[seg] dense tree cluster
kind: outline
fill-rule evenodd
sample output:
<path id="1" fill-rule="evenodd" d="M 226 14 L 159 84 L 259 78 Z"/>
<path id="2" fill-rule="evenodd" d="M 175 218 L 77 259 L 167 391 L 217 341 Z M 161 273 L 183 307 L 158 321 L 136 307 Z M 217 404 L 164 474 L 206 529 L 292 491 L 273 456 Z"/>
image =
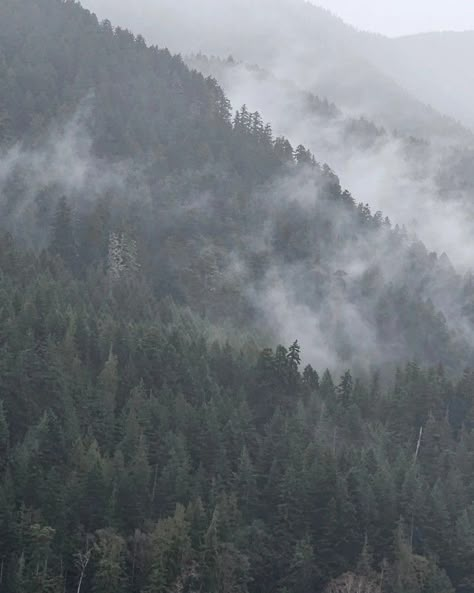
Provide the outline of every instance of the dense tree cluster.
<path id="1" fill-rule="evenodd" d="M 473 167 L 474 158 L 471 133 L 466 130 L 464 139 L 450 132 L 450 121 L 444 117 L 446 128 L 434 134 L 434 126 L 426 125 L 418 130 L 418 135 L 404 131 L 381 127 L 366 117 L 356 117 L 345 112 L 326 99 L 302 89 L 300 85 L 275 76 L 268 70 L 229 58 L 225 59 L 198 54 L 185 57 L 185 62 L 205 75 L 214 77 L 226 89 L 232 92 L 241 87 L 248 88 L 253 100 L 265 102 L 265 97 L 272 97 L 271 105 L 265 105 L 267 112 L 272 114 L 278 124 L 289 133 L 295 133 L 301 125 L 308 139 L 313 134 L 315 145 L 336 160 L 346 153 L 364 162 L 363 155 L 371 162 L 373 155 L 386 150 L 397 155 L 396 161 L 391 163 L 391 167 L 402 166 L 403 172 L 415 185 L 421 181 L 429 182 L 431 192 L 442 200 L 458 201 L 457 206 L 471 212 L 471 197 L 474 186 Z M 409 111 L 412 122 L 418 119 Z M 434 137 L 427 140 L 433 132 Z"/>
<path id="2" fill-rule="evenodd" d="M 334 346 L 335 357 L 350 365 L 362 340 L 340 320 L 336 304 L 342 300 L 351 318 L 355 315 L 381 359 L 392 366 L 413 356 L 432 365 L 442 360 L 448 370 L 460 371 L 472 361 L 472 350 L 459 328 L 461 323 L 471 323 L 474 287 L 469 278 L 461 278 L 441 258 L 429 253 L 365 204 L 357 205 L 328 166 L 319 164 L 304 146 L 293 147 L 287 139 L 275 136 L 258 112 L 251 113 L 245 105 L 232 117 L 228 100 L 215 80 L 189 70 L 180 59 L 166 51 L 147 47 L 142 38 L 98 20 L 75 2 L 56 0 L 6 0 L 0 8 L 1 119 L 4 123 L 4 149 L 20 138 L 26 153 L 8 152 L 1 176 L 1 226 L 34 249 L 47 248 L 61 256 L 69 270 L 77 276 L 112 265 L 112 275 L 120 276 L 126 267 L 140 267 L 157 297 L 168 296 L 219 323 L 231 321 L 252 330 L 270 330 L 262 313 L 270 273 L 297 289 L 291 299 L 324 321 L 321 330 Z M 82 159 L 96 163 L 78 188 L 69 181 L 70 169 L 88 170 Z M 314 97 L 306 99 L 322 117 L 336 117 L 333 107 Z M 368 121 L 352 122 L 352 134 L 378 133 Z M 362 275 L 352 272 L 378 252 L 380 256 Z M 74 136 L 91 138 L 85 154 L 75 144 Z M 46 230 L 52 225 L 57 229 L 50 243 Z M 59 144 L 50 157 L 44 145 Z M 71 157 L 63 163 L 57 152 L 65 151 Z M 52 172 L 42 174 L 51 157 Z M 371 357 L 373 347 L 358 357 Z"/>
<path id="3" fill-rule="evenodd" d="M 474 280 L 456 273 L 445 256 L 437 256 L 342 189 L 337 175 L 303 146 L 294 147 L 245 106 L 232 116 L 228 101 L 216 81 L 189 70 L 180 59 L 96 18 L 71 0 L 3 0 L 0 6 L 0 141 L 6 169 L 0 170 L 1 227 L 0 251 L 0 589 L 8 593 L 198 593 L 352 593 L 468 593 L 474 590 L 474 378 L 471 346 L 456 323 L 474 323 Z M 90 108 L 84 120 L 98 179 L 116 165 L 126 170 L 119 184 L 73 188 L 65 180 L 31 176 L 31 161 L 10 147 L 17 141 L 31 154 L 38 154 L 51 133 Z M 297 342 L 274 349 L 261 347 L 269 330 L 262 317 L 271 275 L 295 288 L 295 307 L 321 319 L 321 342 L 330 342 L 345 372 L 312 368 Z M 312 100 L 314 109 L 332 111 L 332 106 Z M 373 339 L 373 360 L 368 354 L 369 332 Z M 362 120 L 351 133 L 371 126 Z M 353 271 L 364 260 L 363 273 Z"/>
<path id="4" fill-rule="evenodd" d="M 40 258 L 18 251 L 6 235 L 1 241 L 0 350 L 0 444 L 1 456 L 0 553 L 2 590 L 15 592 L 54 591 L 236 591 L 340 591 L 362 580 L 369 591 L 405 592 L 470 591 L 474 587 L 472 485 L 474 450 L 474 381 L 472 371 L 452 382 L 440 367 L 424 370 L 412 361 L 384 386 L 377 374 L 360 381 L 348 371 L 339 378 L 302 364 L 298 343 L 258 352 L 250 342 L 238 347 L 212 340 L 212 328 L 169 300 L 157 301 L 138 270 L 120 284 L 109 275 L 90 272 L 86 279 L 74 278 L 57 255 L 44 253 Z"/>

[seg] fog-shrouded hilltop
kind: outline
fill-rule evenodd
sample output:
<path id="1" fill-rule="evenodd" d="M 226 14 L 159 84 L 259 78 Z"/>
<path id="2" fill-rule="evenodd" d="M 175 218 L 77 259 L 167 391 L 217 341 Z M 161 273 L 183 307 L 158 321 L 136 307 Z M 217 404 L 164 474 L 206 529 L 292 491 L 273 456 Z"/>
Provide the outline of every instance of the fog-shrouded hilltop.
<path id="1" fill-rule="evenodd" d="M 232 117 L 228 100 L 216 82 L 186 68 L 182 60 L 166 51 L 146 47 L 143 39 L 99 22 L 74 3 L 60 4 L 61 10 L 53 19 L 37 14 L 25 0 L 20 6 L 4 4 L 5 49 L 4 53 L 7 87 L 4 104 L 6 148 L 2 170 L 2 219 L 4 228 L 35 249 L 48 247 L 49 234 L 44 232 L 61 213 L 57 208 L 71 209 L 70 233 L 61 250 L 76 273 L 85 273 L 89 266 L 106 266 L 113 255 L 109 237 L 124 235 L 142 257 L 140 266 L 160 298 L 170 296 L 219 324 L 232 325 L 287 341 L 297 336 L 312 364 L 340 368 L 349 365 L 368 372 L 374 365 L 389 369 L 413 356 L 433 364 L 441 360 L 451 370 L 461 370 L 471 360 L 471 279 L 465 268 L 455 272 L 446 255 L 440 258 L 380 211 L 371 212 L 366 195 L 352 196 L 329 166 L 317 160 L 306 148 L 274 134 L 258 112 L 243 107 Z M 21 81 L 34 65 L 35 78 L 31 96 L 21 94 Z M 16 36 L 8 20 L 35 33 L 26 38 Z M 76 25 L 75 13 L 85 20 L 83 33 Z M 80 59 L 65 46 L 83 48 Z M 418 215 L 430 216 L 429 203 Z M 23 138 L 21 145 L 13 141 L 15 133 Z"/>
<path id="2" fill-rule="evenodd" d="M 444 32 L 428 33 L 391 39 L 367 38 L 367 57 L 374 65 L 392 76 L 398 83 L 423 102 L 432 106 L 440 112 L 448 115 L 472 129 L 474 125 L 474 77 L 469 59 L 474 54 L 474 30 L 463 32 Z"/>
<path id="3" fill-rule="evenodd" d="M 190 50 L 194 38 L 212 45 L 211 22 L 222 44 L 235 40 L 219 20 L 238 26 L 249 56 L 270 61 L 277 43 L 291 47 L 288 29 L 275 36 L 283 8 L 301 29 L 301 46 L 319 14 L 326 37 L 317 37 L 321 56 L 327 51 L 327 89 L 334 78 L 337 47 L 345 47 L 346 26 L 326 12 L 308 12 L 304 23 L 299 2 L 272 2 L 276 12 L 225 3 L 212 21 L 204 3 L 192 28 L 183 2 L 162 13 L 163 27 L 143 13 L 159 46 L 148 46 L 139 22 L 132 32 L 116 26 L 126 5 L 116 4 L 103 21 L 73 0 L 2 0 L 0 7 L 0 591 L 6 593 L 470 593 L 474 588 L 474 276 L 470 269 L 469 133 L 410 98 L 405 102 L 407 129 L 424 128 L 423 139 L 381 125 L 374 110 L 355 118 L 348 101 L 337 105 L 304 84 L 304 61 L 297 77 L 232 60 L 175 55 Z M 435 232 L 420 237 L 401 223 L 412 213 L 443 233 L 454 255 L 439 250 Z M 170 22 L 181 31 L 170 51 Z M 380 107 L 391 93 L 371 97 Z M 254 22 L 265 32 L 258 47 Z M 390 220 L 379 207 L 393 210 Z"/>
<path id="4" fill-rule="evenodd" d="M 473 116 L 465 108 L 463 114 L 458 107 L 464 100 L 464 108 L 469 105 L 469 76 L 450 74 L 469 69 L 469 53 L 460 51 L 458 61 L 467 65 L 448 69 L 447 65 L 455 65 L 451 58 L 457 52 L 454 47 L 439 61 L 435 49 L 430 62 L 427 53 L 414 44 L 412 57 L 409 44 L 372 34 L 357 31 L 329 12 L 303 0 L 216 1 L 170 0 L 141 0 L 133 5 L 105 0 L 87 0 L 86 5 L 97 11 L 101 17 L 112 17 L 122 25 L 142 31 L 150 42 L 162 44 L 182 53 L 202 53 L 224 57 L 232 55 L 237 59 L 260 65 L 280 78 L 291 80 L 320 96 L 326 97 L 354 115 L 367 115 L 378 124 L 422 137 L 470 136 L 455 119 L 470 127 Z M 448 94 L 447 76 L 459 88 L 462 99 Z M 245 18 L 245 27 L 236 26 L 240 18 Z M 443 67 L 446 77 L 439 73 Z M 436 64 L 434 71 L 430 64 Z"/>
<path id="5" fill-rule="evenodd" d="M 355 196 L 362 196 L 374 208 L 381 211 L 416 235 L 435 250 L 449 253 L 455 264 L 465 270 L 472 266 L 473 230 L 474 161 L 472 149 L 462 143 L 432 140 L 428 141 L 378 126 L 367 117 L 353 117 L 335 104 L 331 103 L 288 80 L 280 79 L 268 71 L 257 66 L 238 61 L 232 57 L 222 59 L 199 54 L 185 57 L 186 64 L 206 75 L 215 76 L 236 109 L 245 102 L 250 110 L 261 109 L 262 116 L 271 123 L 276 134 L 289 138 L 293 143 L 300 141 L 313 151 L 320 160 L 328 163 L 337 172 L 342 184 L 350 189 Z"/>

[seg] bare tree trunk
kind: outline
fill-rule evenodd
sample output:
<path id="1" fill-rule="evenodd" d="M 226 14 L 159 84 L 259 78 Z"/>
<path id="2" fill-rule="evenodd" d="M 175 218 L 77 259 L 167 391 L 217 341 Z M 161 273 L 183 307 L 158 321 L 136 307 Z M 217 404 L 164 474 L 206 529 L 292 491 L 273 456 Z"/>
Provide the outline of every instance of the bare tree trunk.
<path id="1" fill-rule="evenodd" d="M 83 571 L 81 571 L 79 582 L 78 581 L 77 593 L 80 593 L 84 576 L 84 572 L 85 568 Z"/>
<path id="2" fill-rule="evenodd" d="M 414 461 L 413 464 L 416 465 L 418 458 L 422 442 L 423 432 L 423 426 L 421 426 L 420 429 L 415 453 L 414 457 Z M 414 513 L 411 519 L 410 540 L 410 548 L 412 551 L 413 547 L 414 527 L 414 526 Z"/>
<path id="3" fill-rule="evenodd" d="M 89 563 L 91 555 L 91 550 L 87 549 L 85 553 L 79 552 L 76 556 L 76 565 L 80 570 L 80 576 L 77 588 L 76 593 L 81 593 L 82 584 L 85 576 L 86 569 Z"/>
<path id="4" fill-rule="evenodd" d="M 416 449 L 414 460 L 414 464 L 418 463 L 417 462 L 418 457 L 422 441 L 423 433 L 423 426 L 421 426 L 420 429 L 419 436 Z"/>

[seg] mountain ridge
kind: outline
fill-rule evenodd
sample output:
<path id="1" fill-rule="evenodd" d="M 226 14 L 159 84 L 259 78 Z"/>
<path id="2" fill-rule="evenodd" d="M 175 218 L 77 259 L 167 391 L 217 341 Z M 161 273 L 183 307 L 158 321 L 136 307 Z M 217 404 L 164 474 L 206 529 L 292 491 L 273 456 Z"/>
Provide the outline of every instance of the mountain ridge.
<path id="1" fill-rule="evenodd" d="M 97 10 L 100 15 L 115 15 L 119 23 L 141 31 L 152 42 L 158 42 L 184 53 L 203 53 L 225 57 L 231 54 L 244 61 L 256 62 L 272 71 L 279 77 L 294 79 L 296 83 L 303 83 L 317 94 L 324 95 L 348 110 L 374 118 L 379 124 L 420 135 L 427 129 L 435 130 L 437 125 L 441 136 L 446 134 L 463 135 L 462 126 L 437 114 L 392 80 L 391 73 L 374 65 L 371 45 L 376 36 L 365 36 L 325 10 L 299 1 L 281 0 L 263 15 L 263 3 L 218 3 L 212 0 L 202 2 L 199 15 L 193 15 L 193 3 L 187 0 L 178 4 L 165 0 L 153 4 L 144 0 L 140 4 L 140 11 L 129 10 L 126 5 L 117 5 L 109 0 L 88 0 L 87 5 Z M 245 12 L 247 25 L 241 38 L 232 26 L 234 15 Z M 160 27 L 159 39 L 155 27 Z M 211 17 L 215 26 L 209 26 Z"/>
<path id="2" fill-rule="evenodd" d="M 72 0 L 1 0 L 0 15 L 0 586 L 3 593 L 324 593 L 359 591 L 375 593 L 467 593 L 474 588 L 474 273 L 458 273 L 446 255 L 438 255 L 365 202 L 371 179 L 357 160 L 358 196 L 343 188 L 337 174 L 302 144 L 275 133 L 260 112 L 241 105 L 232 113 L 229 99 L 215 79 L 188 68 L 180 56 L 147 45 L 142 36 L 98 19 Z M 317 141 L 318 125 L 342 116 L 329 103 L 290 91 L 289 102 L 322 115 L 309 131 Z M 353 155 L 381 131 L 356 119 L 348 136 L 363 137 Z M 427 144 L 414 141 L 408 158 L 416 164 Z M 376 167 L 383 174 L 397 163 L 385 154 Z M 454 187 L 459 163 L 455 159 L 446 183 Z M 430 209 L 424 206 L 418 212 L 432 221 Z"/>

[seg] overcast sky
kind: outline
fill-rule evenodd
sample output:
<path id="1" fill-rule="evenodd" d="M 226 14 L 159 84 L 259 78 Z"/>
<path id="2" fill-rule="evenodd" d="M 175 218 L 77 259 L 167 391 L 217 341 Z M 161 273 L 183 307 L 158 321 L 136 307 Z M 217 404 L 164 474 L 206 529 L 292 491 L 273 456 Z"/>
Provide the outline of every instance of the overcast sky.
<path id="1" fill-rule="evenodd" d="M 327 8 L 358 28 L 377 32 L 392 36 L 439 30 L 459 30 L 474 29 L 474 0 L 311 0 L 313 3 Z"/>

